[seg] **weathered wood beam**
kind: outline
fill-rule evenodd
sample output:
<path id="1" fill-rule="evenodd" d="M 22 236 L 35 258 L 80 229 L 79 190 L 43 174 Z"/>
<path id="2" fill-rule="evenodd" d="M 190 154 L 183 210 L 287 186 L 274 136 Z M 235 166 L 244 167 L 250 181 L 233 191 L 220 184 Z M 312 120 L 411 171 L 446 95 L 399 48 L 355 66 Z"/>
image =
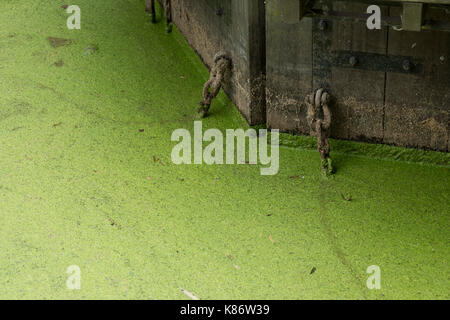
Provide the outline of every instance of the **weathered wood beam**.
<path id="1" fill-rule="evenodd" d="M 382 24 L 400 28 L 405 31 L 439 30 L 446 31 L 450 31 L 450 23 L 446 21 L 424 21 L 424 12 L 427 7 L 435 5 L 439 7 L 450 7 L 450 0 L 354 0 L 357 2 L 384 5 L 395 5 L 403 7 L 402 17 L 382 17 Z M 317 17 L 322 16 L 326 18 L 347 20 L 352 19 L 363 21 L 370 16 L 364 13 L 341 12 L 320 8 L 320 1 L 314 0 L 284 0 L 280 5 L 280 12 L 282 19 L 285 23 L 294 24 L 298 22 L 307 16 Z"/>

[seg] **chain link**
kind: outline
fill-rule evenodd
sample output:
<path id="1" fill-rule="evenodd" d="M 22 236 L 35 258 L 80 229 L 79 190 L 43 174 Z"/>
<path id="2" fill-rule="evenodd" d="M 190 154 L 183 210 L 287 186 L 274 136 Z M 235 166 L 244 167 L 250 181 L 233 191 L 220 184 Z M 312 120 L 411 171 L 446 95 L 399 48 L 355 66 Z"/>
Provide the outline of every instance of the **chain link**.
<path id="1" fill-rule="evenodd" d="M 222 82 L 224 78 L 226 70 L 230 68 L 231 64 L 230 60 L 225 53 L 217 53 L 214 59 L 214 64 L 211 70 L 209 79 L 204 85 L 202 94 L 204 99 L 200 103 L 200 107 L 198 112 L 202 117 L 206 117 L 210 107 L 213 99 L 217 96 L 222 86 Z"/>

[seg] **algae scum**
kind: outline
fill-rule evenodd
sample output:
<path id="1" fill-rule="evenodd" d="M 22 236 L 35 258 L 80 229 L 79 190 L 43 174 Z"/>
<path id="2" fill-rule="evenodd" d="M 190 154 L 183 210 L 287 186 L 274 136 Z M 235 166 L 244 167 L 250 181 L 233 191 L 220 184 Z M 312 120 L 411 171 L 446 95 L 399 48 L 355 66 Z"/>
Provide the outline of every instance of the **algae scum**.
<path id="1" fill-rule="evenodd" d="M 144 12 L 144 1 L 78 1 L 82 14 L 82 30 L 68 30 L 62 1 L 3 1 L 0 7 L 0 298 L 106 298 L 185 299 L 187 291 L 202 299 L 261 299 L 342 298 L 346 299 L 449 298 L 449 166 L 424 165 L 357 156 L 342 152 L 331 153 L 338 172 L 331 180 L 322 177 L 316 151 L 306 148 L 280 148 L 280 174 L 262 177 L 258 166 L 242 165 L 206 166 L 176 166 L 170 162 L 171 134 L 177 128 L 192 129 L 203 83 L 208 77 L 207 71 L 176 29 L 171 35 L 166 34 L 164 22 L 152 26 Z M 203 121 L 203 128 L 246 128 L 246 123 L 222 92 L 212 106 L 210 116 Z M 369 290 L 366 285 L 368 267 L 374 265 L 381 268 L 381 290 Z M 81 269 L 81 290 L 67 290 L 67 268 L 74 265 Z"/>

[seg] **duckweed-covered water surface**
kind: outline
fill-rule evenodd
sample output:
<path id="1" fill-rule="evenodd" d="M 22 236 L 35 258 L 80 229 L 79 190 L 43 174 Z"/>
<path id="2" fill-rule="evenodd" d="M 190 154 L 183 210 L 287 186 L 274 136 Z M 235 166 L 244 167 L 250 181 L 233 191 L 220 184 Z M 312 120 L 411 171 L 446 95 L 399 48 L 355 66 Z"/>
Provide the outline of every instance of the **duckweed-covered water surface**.
<path id="1" fill-rule="evenodd" d="M 176 28 L 167 35 L 164 23 L 151 24 L 144 10 L 144 1 L 76 1 L 82 12 L 81 30 L 67 30 L 64 1 L 2 0 L 0 8 L 0 298 L 77 299 L 186 299 L 181 287 L 201 299 L 414 299 L 449 299 L 449 178 L 448 155 L 426 152 L 428 159 L 439 159 L 423 164 L 364 156 L 350 144 L 331 152 L 337 173 L 328 180 L 322 176 L 317 151 L 286 138 L 280 150 L 280 172 L 274 176 L 261 176 L 259 165 L 173 165 L 170 157 L 173 146 L 171 135 L 176 128 L 193 129 L 203 84 L 208 77 L 207 70 Z M 203 128 L 233 129 L 249 127 L 222 91 L 212 106 L 210 116 L 203 120 Z M 67 290 L 67 267 L 77 265 L 81 271 L 81 290 Z M 367 267 L 377 265 L 381 271 L 381 290 L 367 289 Z M 406 154 L 415 158 L 414 152 L 383 146 L 382 154 Z"/>

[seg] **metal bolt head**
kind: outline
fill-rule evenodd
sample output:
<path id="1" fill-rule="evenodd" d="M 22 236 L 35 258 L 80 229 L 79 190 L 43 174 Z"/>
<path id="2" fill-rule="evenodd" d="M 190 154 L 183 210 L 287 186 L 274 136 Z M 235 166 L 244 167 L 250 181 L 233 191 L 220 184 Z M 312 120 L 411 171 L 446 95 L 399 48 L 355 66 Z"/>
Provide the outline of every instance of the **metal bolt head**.
<path id="1" fill-rule="evenodd" d="M 318 24 L 318 26 L 319 30 L 323 31 L 327 29 L 327 22 L 324 20 L 320 20 Z"/>
<path id="2" fill-rule="evenodd" d="M 354 67 L 358 64 L 358 60 L 355 56 L 351 56 L 349 59 L 349 64 L 353 67 Z"/>
<path id="3" fill-rule="evenodd" d="M 411 67 L 411 63 L 410 60 L 406 59 L 402 62 L 402 66 L 405 71 L 410 71 L 412 66 Z"/>

